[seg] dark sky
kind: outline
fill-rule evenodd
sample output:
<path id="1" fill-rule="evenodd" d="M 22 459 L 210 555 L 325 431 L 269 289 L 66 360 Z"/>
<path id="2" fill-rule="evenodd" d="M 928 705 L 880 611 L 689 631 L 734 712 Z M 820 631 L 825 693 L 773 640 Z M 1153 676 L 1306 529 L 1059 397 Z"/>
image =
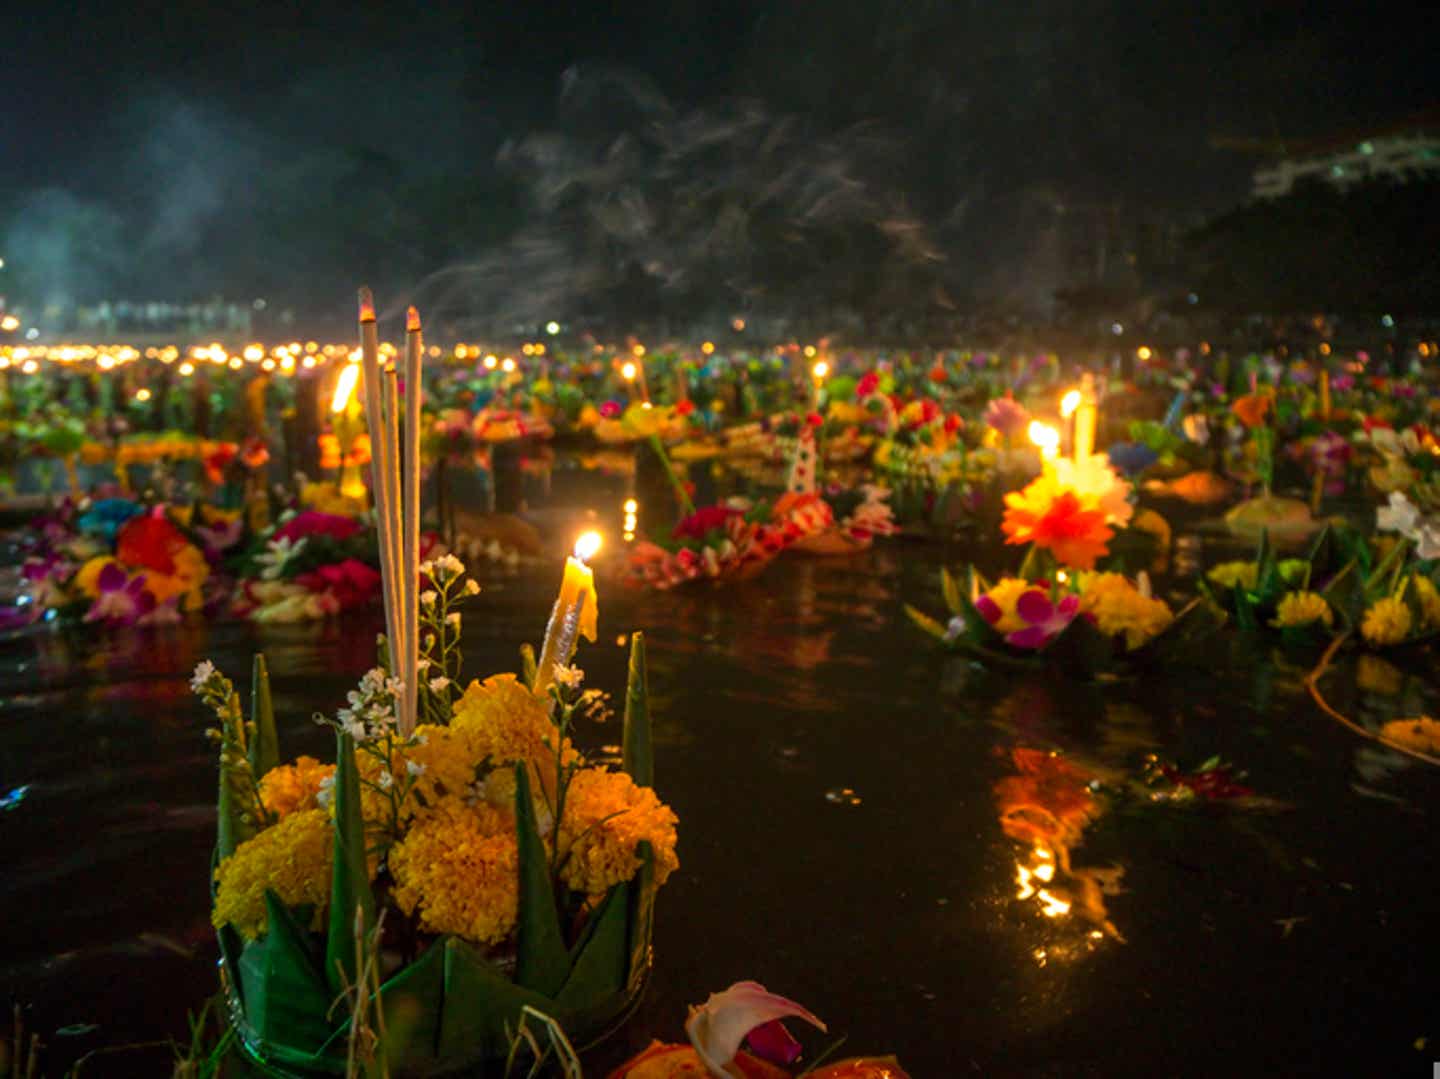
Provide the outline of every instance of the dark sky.
<path id="1" fill-rule="evenodd" d="M 1028 186 L 1052 190 L 1063 200 L 1120 201 L 1192 214 L 1217 210 L 1242 199 L 1253 158 L 1212 148 L 1211 135 L 1298 136 L 1333 133 L 1391 120 L 1439 102 L 1429 18 L 1400 4 L 1117 2 L 1113 0 L 625 0 L 520 0 L 380 6 L 309 1 L 300 4 L 48 4 L 6 21 L 0 87 L 5 103 L 0 159 L 0 212 L 11 219 L 43 189 L 52 215 L 64 216 L 78 201 L 118 236 L 145 232 L 151 256 L 184 252 L 166 245 L 243 210 L 248 177 L 284 174 L 297 192 L 340 174 L 325 155 L 370 150 L 394 156 L 414 175 L 450 177 L 490 170 L 500 145 L 554 125 L 561 77 L 575 66 L 623 69 L 648 79 L 678 112 L 751 96 L 816 136 L 868 122 L 897 139 L 896 176 L 907 203 L 937 222 L 972 195 Z"/>

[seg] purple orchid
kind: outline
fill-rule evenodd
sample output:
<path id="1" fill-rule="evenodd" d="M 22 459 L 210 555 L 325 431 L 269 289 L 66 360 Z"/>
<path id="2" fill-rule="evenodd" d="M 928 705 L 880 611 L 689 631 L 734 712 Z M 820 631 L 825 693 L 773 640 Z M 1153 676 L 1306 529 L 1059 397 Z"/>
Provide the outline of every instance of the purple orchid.
<path id="1" fill-rule="evenodd" d="M 219 522 L 212 526 L 202 525 L 195 526 L 194 531 L 202 540 L 206 557 L 212 562 L 217 560 L 221 554 L 239 541 L 244 531 L 244 522 L 239 516 L 231 520 Z"/>
<path id="2" fill-rule="evenodd" d="M 1053 602 L 1044 590 L 1036 588 L 1025 592 L 1017 600 L 1016 613 L 1027 625 L 1023 628 L 1006 635 L 1005 641 L 1016 648 L 1038 650 L 1046 646 L 1068 627 L 1077 615 L 1079 608 L 1079 597 L 1074 594 L 1066 594 L 1058 604 Z"/>
<path id="3" fill-rule="evenodd" d="M 120 565 L 111 562 L 102 569 L 97 579 L 97 596 L 84 618 L 85 622 L 99 622 L 108 626 L 134 626 L 156 609 L 155 596 L 147 590 L 144 574 L 138 574 L 131 578 Z"/>

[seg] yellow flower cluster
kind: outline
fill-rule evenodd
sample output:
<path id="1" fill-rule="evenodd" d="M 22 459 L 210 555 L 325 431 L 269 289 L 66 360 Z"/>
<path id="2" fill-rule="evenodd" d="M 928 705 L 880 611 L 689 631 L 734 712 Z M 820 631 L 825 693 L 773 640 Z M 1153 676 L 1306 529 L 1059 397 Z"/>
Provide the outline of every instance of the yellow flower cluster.
<path id="1" fill-rule="evenodd" d="M 1417 599 L 1422 612 L 1423 621 L 1427 629 L 1440 628 L 1440 592 L 1429 578 L 1416 573 L 1412 579 Z"/>
<path id="2" fill-rule="evenodd" d="M 1277 604 L 1276 617 L 1271 624 L 1278 628 L 1296 628 L 1319 623 L 1328 628 L 1333 624 L 1333 614 L 1329 604 L 1321 595 L 1312 591 L 1298 590 L 1286 593 Z"/>
<path id="3" fill-rule="evenodd" d="M 1019 616 L 1016 610 L 1017 603 L 1020 596 L 1035 586 L 1021 578 L 1006 577 L 996 582 L 985 594 L 996 605 L 1000 612 L 1000 618 L 992 625 L 996 632 L 1003 635 L 1019 631 L 1027 625 Z"/>
<path id="4" fill-rule="evenodd" d="M 1392 596 L 1379 599 L 1365 611 L 1361 624 L 1361 636 L 1373 646 L 1384 646 L 1398 644 L 1409 635 L 1412 624 L 1412 616 L 1409 608 L 1400 597 Z"/>
<path id="5" fill-rule="evenodd" d="M 361 781 L 361 813 L 368 827 L 373 830 L 387 831 L 446 798 L 465 794 L 476 778 L 476 757 L 467 738 L 450 727 L 426 724 L 416 727 L 416 743 L 407 747 L 397 743 L 388 763 L 382 757 L 368 751 L 357 754 L 357 764 Z M 400 806 L 399 821 L 392 820 L 395 805 L 390 792 L 408 781 L 411 790 Z M 384 781 L 381 773 L 388 769 L 391 779 Z"/>
<path id="6" fill-rule="evenodd" d="M 1234 561 L 1216 565 L 1207 572 L 1207 578 L 1212 582 L 1222 587 L 1229 588 L 1242 587 L 1253 590 L 1257 585 L 1258 567 L 1254 562 Z"/>
<path id="7" fill-rule="evenodd" d="M 662 884 L 679 864 L 675 851 L 677 818 L 674 812 L 660 801 L 652 789 L 637 786 L 628 774 L 600 768 L 586 768 L 574 774 L 568 789 L 559 834 L 561 878 L 572 890 L 594 896 L 603 895 L 610 887 L 632 878 L 641 865 L 636 849 L 640 842 L 649 841 L 654 854 L 656 886 Z"/>
<path id="8" fill-rule="evenodd" d="M 490 677 L 483 682 L 472 682 L 455 706 L 451 727 L 464 738 L 477 761 L 487 760 L 495 766 L 523 761 L 553 763 L 557 730 L 549 716 L 546 704 L 510 673 Z M 563 748 L 566 761 L 574 759 L 576 753 L 567 739 Z"/>
<path id="9" fill-rule="evenodd" d="M 1134 650 L 1144 645 L 1170 625 L 1174 617 L 1168 605 L 1161 599 L 1143 594 L 1123 575 L 1111 572 L 1081 573 L 1078 579 L 1081 612 L 1091 615 L 1100 631 L 1107 636 L 1124 636 L 1127 650 Z"/>
<path id="10" fill-rule="evenodd" d="M 418 911 L 421 928 L 432 933 L 451 933 L 485 944 L 495 944 L 510 934 L 516 922 L 518 902 L 518 853 L 514 817 L 483 803 L 472 807 L 459 797 L 446 798 L 415 821 L 402 840 L 390 850 L 388 864 L 395 881 L 394 900 L 407 915 Z"/>
<path id="11" fill-rule="evenodd" d="M 319 808 L 317 798 L 322 782 L 336 771 L 333 764 L 323 764 L 310 756 L 301 756 L 292 764 L 280 765 L 265 774 L 259 784 L 260 797 L 266 809 L 277 818 L 283 818 L 295 812 Z"/>
<path id="12" fill-rule="evenodd" d="M 309 903 L 315 906 L 317 919 L 328 901 L 331 881 L 332 822 L 322 809 L 297 811 L 238 846 L 233 855 L 222 862 L 216 872 L 217 890 L 211 920 L 216 929 L 230 923 L 245 939 L 255 939 L 269 928 L 264 893 L 271 889 L 288 908 Z"/>

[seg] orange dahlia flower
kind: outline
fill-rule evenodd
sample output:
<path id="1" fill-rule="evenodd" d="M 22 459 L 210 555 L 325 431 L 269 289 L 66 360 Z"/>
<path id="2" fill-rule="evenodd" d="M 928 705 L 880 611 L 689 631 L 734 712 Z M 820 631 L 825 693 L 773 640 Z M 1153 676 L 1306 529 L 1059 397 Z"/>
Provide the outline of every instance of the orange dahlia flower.
<path id="1" fill-rule="evenodd" d="M 1272 400 L 1269 394 L 1257 392 L 1246 395 L 1235 400 L 1232 405 L 1232 410 L 1247 428 L 1256 428 L 1263 424 L 1272 404 Z"/>
<path id="2" fill-rule="evenodd" d="M 1114 534 L 1106 522 L 1106 511 L 1093 500 L 1084 499 L 1073 490 L 1060 485 L 1050 475 L 1042 475 L 1021 491 L 1007 493 L 1004 500 L 1006 507 L 1002 524 L 1006 544 L 1018 545 L 1032 543 L 1041 549 L 1049 549 L 1059 563 L 1078 569 L 1092 569 L 1097 559 L 1108 553 L 1108 541 Z"/>

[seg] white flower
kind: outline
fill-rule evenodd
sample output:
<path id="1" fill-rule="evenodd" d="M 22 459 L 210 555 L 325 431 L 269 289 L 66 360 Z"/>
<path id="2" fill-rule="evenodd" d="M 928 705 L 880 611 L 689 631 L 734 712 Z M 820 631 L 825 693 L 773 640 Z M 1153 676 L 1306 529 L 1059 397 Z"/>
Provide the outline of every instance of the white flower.
<path id="1" fill-rule="evenodd" d="M 261 577 L 265 580 L 277 580 L 282 576 L 287 564 L 303 551 L 308 540 L 304 537 L 294 542 L 287 536 L 277 540 L 270 540 L 265 551 L 256 557 L 256 562 L 261 568 Z"/>
<path id="2" fill-rule="evenodd" d="M 1380 530 L 1398 532 L 1410 538 L 1416 538 L 1419 511 L 1403 492 L 1393 491 L 1389 494 L 1389 506 L 1377 509 L 1376 527 Z"/>
<path id="3" fill-rule="evenodd" d="M 417 777 L 423 774 L 427 767 L 421 762 L 410 760 L 406 762 L 407 773 L 412 777 Z"/>
<path id="4" fill-rule="evenodd" d="M 1417 544 L 1416 555 L 1423 560 L 1428 560 L 1440 558 L 1440 529 L 1429 523 L 1422 525 L 1415 539 Z"/>
<path id="5" fill-rule="evenodd" d="M 957 615 L 951 619 L 946 628 L 943 639 L 948 643 L 952 643 L 960 637 L 965 631 L 966 627 L 963 619 Z"/>
<path id="6" fill-rule="evenodd" d="M 584 671 L 578 667 L 563 665 L 556 665 L 553 671 L 553 678 L 555 683 L 573 690 L 580 686 L 584 677 Z"/>
<path id="7" fill-rule="evenodd" d="M 382 790 L 389 790 L 393 785 L 394 779 L 388 768 L 381 768 L 378 778 L 378 784 Z"/>
<path id="8" fill-rule="evenodd" d="M 356 742 L 363 742 L 366 738 L 366 733 L 364 725 L 357 719 L 352 716 L 349 716 L 341 719 L 341 725 L 345 732 L 351 736 Z"/>
<path id="9" fill-rule="evenodd" d="M 473 596 L 479 594 L 481 587 L 475 580 L 471 579 L 466 581 L 465 586 L 465 594 Z"/>
<path id="10" fill-rule="evenodd" d="M 193 691 L 198 692 L 216 675 L 216 669 L 212 661 L 206 660 L 199 663 L 194 670 L 190 684 Z"/>
<path id="11" fill-rule="evenodd" d="M 316 796 L 317 804 L 323 809 L 329 809 L 333 801 L 335 776 L 333 772 L 321 780 Z"/>
<path id="12" fill-rule="evenodd" d="M 438 598 L 438 594 L 433 590 L 425 590 L 419 594 L 419 601 L 423 607 L 428 608 L 432 607 L 436 602 Z"/>
<path id="13" fill-rule="evenodd" d="M 446 617 L 446 622 L 452 625 L 458 626 L 461 622 L 461 616 L 459 612 L 451 612 Z"/>
<path id="14" fill-rule="evenodd" d="M 431 692 L 438 693 L 445 689 L 451 684 L 451 680 L 447 677 L 442 675 L 430 679 L 428 684 Z"/>
<path id="15" fill-rule="evenodd" d="M 439 573 L 439 579 L 441 583 L 460 577 L 465 571 L 465 566 L 455 555 L 446 553 L 434 562 L 434 567 Z"/>

